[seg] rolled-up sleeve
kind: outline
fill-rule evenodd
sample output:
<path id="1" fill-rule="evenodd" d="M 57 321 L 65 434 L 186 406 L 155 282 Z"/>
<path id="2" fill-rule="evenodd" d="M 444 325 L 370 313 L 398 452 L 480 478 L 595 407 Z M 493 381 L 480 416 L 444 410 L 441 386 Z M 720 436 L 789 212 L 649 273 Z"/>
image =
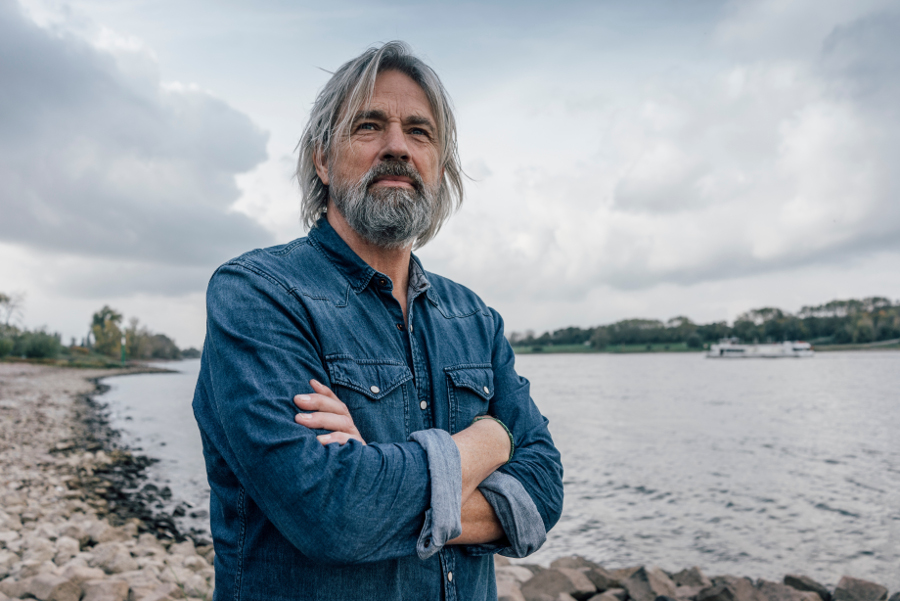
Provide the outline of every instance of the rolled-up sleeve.
<path id="1" fill-rule="evenodd" d="M 425 523 L 418 538 L 416 549 L 418 556 L 424 560 L 438 552 L 448 541 L 460 535 L 462 531 L 461 520 L 461 495 L 462 481 L 461 460 L 458 448 L 448 432 L 437 429 L 430 429 L 416 432 L 410 435 L 410 440 L 418 442 L 426 452 L 431 485 L 430 506 L 425 515 Z"/>
<path id="2" fill-rule="evenodd" d="M 496 553 L 506 556 L 519 558 L 528 556 L 538 550 L 546 540 L 546 530 L 540 514 L 530 496 L 518 480 L 499 471 L 493 473 L 477 487 L 493 509 L 505 534 L 505 539 L 494 543 L 467 546 L 466 551 L 472 555 L 480 555 Z"/>

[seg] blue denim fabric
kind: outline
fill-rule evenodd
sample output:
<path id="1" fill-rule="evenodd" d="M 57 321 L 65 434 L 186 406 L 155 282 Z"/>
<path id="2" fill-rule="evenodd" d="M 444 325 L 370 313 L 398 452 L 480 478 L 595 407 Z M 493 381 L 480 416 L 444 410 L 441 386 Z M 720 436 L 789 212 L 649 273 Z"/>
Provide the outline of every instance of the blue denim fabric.
<path id="1" fill-rule="evenodd" d="M 476 415 L 491 414 L 501 419 L 515 436 L 515 458 L 497 471 L 519 482 L 527 497 L 495 505 L 512 547 L 529 547 L 529 541 L 515 541 L 519 529 L 507 529 L 503 509 L 533 505 L 546 532 L 557 522 L 562 508 L 562 466 L 543 417 L 530 399 L 528 382 L 514 372 L 514 355 L 503 335 L 502 319 L 472 292 L 442 277 L 422 271 L 416 258 L 406 324 L 389 279 L 361 261 L 323 219 L 306 237 L 282 246 L 250 252 L 220 267 L 210 281 L 207 298 L 207 335 L 194 402 L 211 487 L 210 518 L 216 549 L 216 600 L 345 599 L 389 600 L 412 599 L 480 600 L 497 598 L 489 546 L 439 546 L 455 529 L 445 516 L 453 500 L 448 483 L 457 476 L 434 480 L 429 470 L 439 468 L 428 438 L 440 449 L 442 435 L 410 440 L 413 433 L 437 429 L 453 434 L 467 427 Z M 321 445 L 314 436 L 323 433 L 294 424 L 293 395 L 311 392 L 310 378 L 326 383 L 348 407 L 366 444 Z M 426 525 L 428 515 L 439 551 L 423 560 L 416 551 Z"/>

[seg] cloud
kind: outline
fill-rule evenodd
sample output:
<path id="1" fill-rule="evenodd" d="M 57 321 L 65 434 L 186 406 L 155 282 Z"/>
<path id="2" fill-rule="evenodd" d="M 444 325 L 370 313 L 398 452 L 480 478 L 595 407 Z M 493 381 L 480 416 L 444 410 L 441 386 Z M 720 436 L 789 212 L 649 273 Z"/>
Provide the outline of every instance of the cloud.
<path id="1" fill-rule="evenodd" d="M 206 280 L 186 277 L 180 273 L 192 269 L 207 273 L 217 264 L 249 248 L 269 243 L 272 235 L 250 218 L 231 209 L 240 193 L 234 178 L 265 160 L 267 136 L 248 117 L 197 86 L 161 83 L 153 55 L 134 39 L 121 39 L 106 31 L 94 45 L 61 26 L 39 27 L 14 2 L 0 1 L 0 76 L 4 87 L 0 99 L 0 240 L 52 253 L 124 261 L 132 266 L 126 279 L 131 290 L 167 288 L 172 291 L 201 289 Z M 162 271 L 145 279 L 135 274 Z M 105 287 L 99 284 L 93 292 L 100 295 Z"/>
<path id="2" fill-rule="evenodd" d="M 573 73 L 590 73 L 591 62 L 572 65 L 564 74 L 542 73 L 534 77 L 541 83 L 511 82 L 494 100 L 478 105 L 511 130 L 513 123 L 540 141 L 541 154 L 527 163 L 496 160 L 525 143 L 508 137 L 501 143 L 470 144 L 492 163 L 493 177 L 471 190 L 469 205 L 426 252 L 436 272 L 447 271 L 492 298 L 582 299 L 599 289 L 636 290 L 665 285 L 689 286 L 817 265 L 839 265 L 879 252 L 900 253 L 900 184 L 895 166 L 900 156 L 900 48 L 894 40 L 900 17 L 887 3 L 863 3 L 850 11 L 846 5 L 756 2 L 727 14 L 711 43 L 721 54 L 697 69 L 674 68 L 657 72 L 632 87 L 605 88 L 601 77 L 581 80 L 582 93 L 612 100 L 575 113 L 554 100 Z M 789 32 L 796 25 L 801 41 L 773 43 L 766 29 Z M 516 98 L 532 98 L 531 113 L 517 107 Z M 804 15 L 815 12 L 812 24 L 797 23 Z"/>

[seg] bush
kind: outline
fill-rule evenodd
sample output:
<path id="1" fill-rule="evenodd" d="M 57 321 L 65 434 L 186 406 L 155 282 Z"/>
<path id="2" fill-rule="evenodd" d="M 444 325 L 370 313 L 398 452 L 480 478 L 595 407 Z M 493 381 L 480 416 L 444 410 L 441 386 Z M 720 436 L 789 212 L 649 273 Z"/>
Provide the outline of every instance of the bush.
<path id="1" fill-rule="evenodd" d="M 61 346 L 59 335 L 48 334 L 44 329 L 29 332 L 25 330 L 15 341 L 13 351 L 16 355 L 28 358 L 55 358 L 59 353 Z"/>
<path id="2" fill-rule="evenodd" d="M 688 348 L 697 349 L 702 348 L 702 341 L 700 337 L 697 333 L 693 333 L 687 337 L 686 344 Z"/>
<path id="3" fill-rule="evenodd" d="M 7 338 L 0 338 L 0 357 L 4 357 L 12 353 L 14 346 L 14 340 Z"/>

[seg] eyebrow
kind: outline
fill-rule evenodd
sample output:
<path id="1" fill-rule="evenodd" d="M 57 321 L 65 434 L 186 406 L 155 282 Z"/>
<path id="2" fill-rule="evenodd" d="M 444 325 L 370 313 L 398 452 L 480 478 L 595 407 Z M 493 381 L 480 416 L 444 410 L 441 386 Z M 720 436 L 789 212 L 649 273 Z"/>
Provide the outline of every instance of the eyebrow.
<path id="1" fill-rule="evenodd" d="M 389 119 L 385 111 L 377 110 L 367 110 L 361 111 L 354 117 L 353 124 L 366 120 L 372 120 L 385 122 Z M 432 120 L 426 117 L 418 115 L 411 115 L 403 121 L 403 125 L 427 126 L 434 130 L 436 128 Z"/>

